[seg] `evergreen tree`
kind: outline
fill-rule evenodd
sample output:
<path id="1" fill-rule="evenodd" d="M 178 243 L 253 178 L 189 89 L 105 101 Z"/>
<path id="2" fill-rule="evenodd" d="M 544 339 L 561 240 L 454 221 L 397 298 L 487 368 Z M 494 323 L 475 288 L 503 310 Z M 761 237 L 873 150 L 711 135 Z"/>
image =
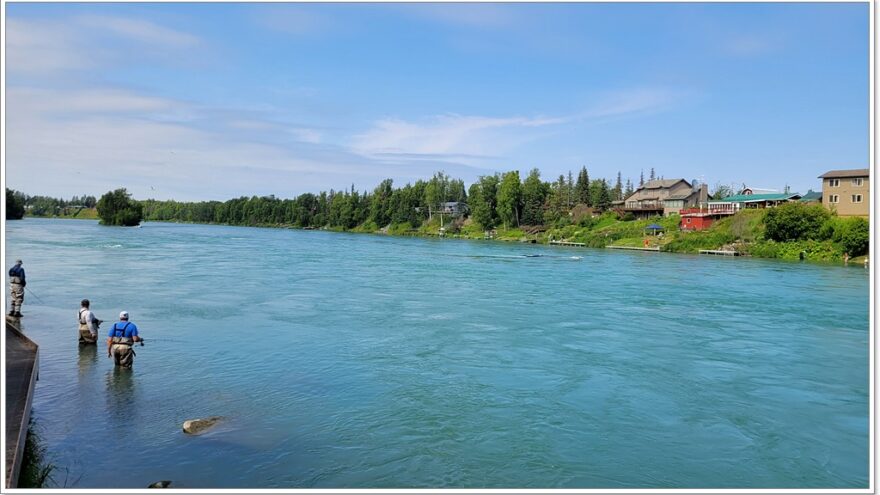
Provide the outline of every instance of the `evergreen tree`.
<path id="1" fill-rule="evenodd" d="M 574 185 L 573 176 L 571 170 L 569 170 L 568 173 L 566 187 L 566 204 L 568 208 L 572 208 L 573 202 Z"/>
<path id="2" fill-rule="evenodd" d="M 519 226 L 522 190 L 518 171 L 511 171 L 503 174 L 497 193 L 497 211 L 500 219 L 504 224 L 505 228 L 511 225 Z"/>
<path id="3" fill-rule="evenodd" d="M 639 187 L 645 186 L 644 185 L 645 182 L 644 177 L 644 173 L 643 168 L 640 173 Z"/>
<path id="4" fill-rule="evenodd" d="M 652 166 L 650 170 L 649 180 L 654 181 L 656 178 L 655 170 Z"/>
<path id="5" fill-rule="evenodd" d="M 619 170 L 617 177 L 615 185 L 612 196 L 613 200 L 619 201 L 623 199 L 622 180 L 621 172 Z"/>
<path id="6" fill-rule="evenodd" d="M 604 179 L 597 179 L 592 181 L 591 186 L 591 192 L 593 207 L 599 210 L 605 210 L 610 206 L 611 198 L 611 193 L 606 180 Z"/>
<path id="7" fill-rule="evenodd" d="M 625 199 L 631 196 L 634 192 L 633 184 L 631 180 L 628 177 L 626 184 L 626 188 L 624 194 L 624 198 L 622 199 Z"/>
<path id="8" fill-rule="evenodd" d="M 579 173 L 575 188 L 575 197 L 577 202 L 583 204 L 590 206 L 591 205 L 590 184 L 589 176 L 586 167 L 583 167 Z"/>
<path id="9" fill-rule="evenodd" d="M 540 173 L 537 168 L 533 168 L 524 182 L 522 189 L 522 199 L 523 209 L 521 222 L 527 225 L 539 225 L 543 224 L 544 212 L 544 204 L 550 188 L 540 180 Z M 560 176 L 560 177 L 564 184 L 564 177 Z"/>

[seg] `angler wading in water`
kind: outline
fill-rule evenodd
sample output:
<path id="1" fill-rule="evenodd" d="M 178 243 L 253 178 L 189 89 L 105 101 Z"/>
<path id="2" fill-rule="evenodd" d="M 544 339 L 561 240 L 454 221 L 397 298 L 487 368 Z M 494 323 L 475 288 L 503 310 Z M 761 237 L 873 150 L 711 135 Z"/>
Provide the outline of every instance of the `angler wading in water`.
<path id="1" fill-rule="evenodd" d="M 21 317 L 21 307 L 23 303 L 24 293 L 26 283 L 25 272 L 22 266 L 22 261 L 20 258 L 13 267 L 8 272 L 10 279 L 10 288 L 11 304 L 9 314 L 10 316 Z"/>
<path id="2" fill-rule="evenodd" d="M 90 310 L 90 301 L 84 298 L 81 303 L 81 307 L 78 314 L 79 330 L 79 344 L 96 344 L 98 337 L 97 333 L 99 325 L 104 321 L 97 318 Z"/>
<path id="3" fill-rule="evenodd" d="M 107 345 L 108 357 L 113 357 L 115 365 L 126 368 L 131 368 L 135 354 L 132 347 L 135 342 L 140 342 L 143 346 L 143 340 L 138 335 L 138 331 L 136 325 L 129 321 L 129 315 L 127 311 L 122 311 L 119 316 L 120 321 L 115 323 L 111 328 L 108 334 Z"/>

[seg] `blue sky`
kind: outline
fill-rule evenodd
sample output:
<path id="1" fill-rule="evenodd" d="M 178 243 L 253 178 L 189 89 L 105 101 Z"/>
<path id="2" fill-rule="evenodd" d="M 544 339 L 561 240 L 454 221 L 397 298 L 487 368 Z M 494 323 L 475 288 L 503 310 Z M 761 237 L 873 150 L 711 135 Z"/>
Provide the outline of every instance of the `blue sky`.
<path id="1" fill-rule="evenodd" d="M 158 4 L 6 4 L 6 186 L 29 193 L 68 197 L 126 186 L 136 198 L 199 200 L 270 194 L 282 197 L 348 187 L 370 190 L 388 176 L 399 186 L 442 170 L 467 182 L 495 171 L 541 169 L 545 181 L 587 165 L 592 177 L 614 178 L 618 171 L 635 182 L 652 167 L 664 177 L 765 188 L 820 189 L 819 175 L 831 169 L 869 167 L 869 5 L 865 3 L 803 4 Z"/>

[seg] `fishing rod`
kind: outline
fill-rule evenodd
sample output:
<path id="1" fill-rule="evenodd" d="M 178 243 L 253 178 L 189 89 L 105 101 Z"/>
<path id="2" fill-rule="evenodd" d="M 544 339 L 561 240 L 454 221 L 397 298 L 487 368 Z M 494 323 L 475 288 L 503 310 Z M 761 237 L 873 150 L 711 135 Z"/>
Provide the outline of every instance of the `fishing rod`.
<path id="1" fill-rule="evenodd" d="M 29 288 L 28 289 L 25 285 L 25 289 L 32 295 L 37 298 L 37 299 L 40 303 L 44 303 L 44 301 Z"/>

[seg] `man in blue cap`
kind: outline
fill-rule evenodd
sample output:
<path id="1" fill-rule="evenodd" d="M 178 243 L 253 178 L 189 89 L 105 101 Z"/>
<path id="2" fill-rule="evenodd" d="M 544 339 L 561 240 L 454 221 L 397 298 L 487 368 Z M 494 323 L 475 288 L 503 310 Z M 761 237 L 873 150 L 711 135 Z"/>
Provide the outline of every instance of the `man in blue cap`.
<path id="1" fill-rule="evenodd" d="M 115 365 L 130 369 L 132 367 L 135 354 L 132 347 L 135 342 L 144 341 L 138 335 L 138 330 L 136 325 L 129 321 L 129 312 L 123 311 L 119 315 L 120 321 L 115 323 L 111 328 L 108 335 L 107 343 L 108 357 L 113 357 Z"/>

